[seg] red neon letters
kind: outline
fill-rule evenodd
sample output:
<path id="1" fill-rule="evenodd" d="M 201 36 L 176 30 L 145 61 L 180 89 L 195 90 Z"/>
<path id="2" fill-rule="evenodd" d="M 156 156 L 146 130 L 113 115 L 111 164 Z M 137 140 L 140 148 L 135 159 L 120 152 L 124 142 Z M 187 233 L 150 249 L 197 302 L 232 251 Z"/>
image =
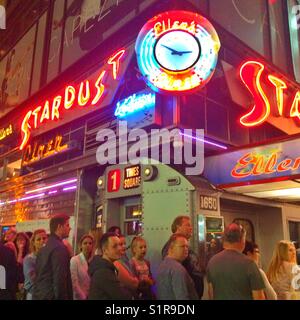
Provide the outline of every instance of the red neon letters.
<path id="1" fill-rule="evenodd" d="M 184 30 L 191 33 L 195 35 L 196 31 L 196 26 L 197 28 L 195 21 L 189 22 L 176 20 L 171 22 L 170 18 L 155 23 L 154 28 L 155 37 L 157 38 L 162 34 L 169 31 L 170 30 Z"/>
<path id="2" fill-rule="evenodd" d="M 240 118 L 240 123 L 245 126 L 250 127 L 259 125 L 266 121 L 271 112 L 271 106 L 274 113 L 279 116 L 285 116 L 284 103 L 284 92 L 287 88 L 286 83 L 281 79 L 271 74 L 267 75 L 268 83 L 274 87 L 276 92 L 276 106 L 271 105 L 270 101 L 271 99 L 267 95 L 262 87 L 262 76 L 265 69 L 264 65 L 256 61 L 247 61 L 240 67 L 240 77 L 247 88 L 252 95 L 254 100 L 254 104 L 251 109 L 252 110 Z M 299 109 L 300 103 L 300 91 L 297 91 L 295 95 L 289 111 L 289 117 L 300 119 L 300 113 Z"/>
<path id="3" fill-rule="evenodd" d="M 300 166 L 300 157 L 293 159 L 288 158 L 283 160 L 278 163 L 278 153 L 272 153 L 271 156 L 259 155 L 254 154 L 250 152 L 241 157 L 237 162 L 237 163 L 231 172 L 231 176 L 235 178 L 243 178 L 251 176 L 266 174 L 270 174 L 276 172 L 282 172 L 291 170 L 292 171 L 297 170 Z"/>
<path id="4" fill-rule="evenodd" d="M 68 85 L 64 90 L 63 94 L 55 96 L 54 98 L 47 100 L 40 105 L 28 111 L 24 117 L 21 125 L 22 141 L 20 146 L 20 150 L 23 150 L 27 143 L 31 135 L 31 131 L 40 127 L 47 122 L 61 119 L 63 110 L 66 111 L 78 106 L 83 107 L 89 105 L 94 106 L 99 102 L 105 91 L 105 86 L 103 83 L 107 70 L 102 70 L 94 84 L 87 80 L 83 81 L 77 86 Z M 126 50 L 120 50 L 108 59 L 107 63 L 112 66 L 112 71 L 113 79 L 117 79 L 117 75 L 119 70 L 119 65 L 120 61 Z"/>
<path id="5" fill-rule="evenodd" d="M 108 64 L 112 64 L 113 66 L 113 77 L 116 81 L 118 71 L 119 69 L 119 61 L 121 57 L 122 57 L 125 52 L 125 50 L 120 50 L 108 60 Z"/>

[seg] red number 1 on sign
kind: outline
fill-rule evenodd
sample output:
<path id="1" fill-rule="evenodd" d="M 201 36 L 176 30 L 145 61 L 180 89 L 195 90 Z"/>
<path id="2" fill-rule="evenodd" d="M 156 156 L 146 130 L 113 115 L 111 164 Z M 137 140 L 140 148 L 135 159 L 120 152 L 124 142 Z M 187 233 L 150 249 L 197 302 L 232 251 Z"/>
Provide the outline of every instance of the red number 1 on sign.
<path id="1" fill-rule="evenodd" d="M 117 170 L 112 170 L 108 172 L 107 190 L 109 192 L 116 192 L 120 189 L 121 179 L 121 172 L 118 168 Z"/>

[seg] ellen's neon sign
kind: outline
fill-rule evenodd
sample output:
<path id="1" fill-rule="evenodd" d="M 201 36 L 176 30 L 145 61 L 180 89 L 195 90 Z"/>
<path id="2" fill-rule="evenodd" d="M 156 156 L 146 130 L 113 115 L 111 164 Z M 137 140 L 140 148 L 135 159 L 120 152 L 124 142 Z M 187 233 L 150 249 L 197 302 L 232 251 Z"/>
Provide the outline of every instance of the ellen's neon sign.
<path id="1" fill-rule="evenodd" d="M 115 116 L 122 118 L 134 113 L 140 110 L 148 108 L 154 107 L 155 103 L 155 94 L 153 93 L 149 93 L 147 94 L 134 94 L 121 101 L 117 102 L 117 107 L 115 112 Z"/>
<path id="2" fill-rule="evenodd" d="M 62 137 L 61 135 L 57 135 L 54 139 L 50 139 L 46 144 L 42 144 L 34 143 L 34 145 L 33 146 L 29 144 L 27 145 L 25 150 L 24 153 L 23 161 L 23 165 L 27 165 L 31 163 L 35 162 L 50 156 L 54 154 L 59 153 L 68 149 L 68 145 L 62 143 Z"/>
<path id="3" fill-rule="evenodd" d="M 105 92 L 105 88 L 104 79 L 108 70 L 102 70 L 97 79 L 93 84 L 87 80 L 83 81 L 77 86 L 68 85 L 65 89 L 63 94 L 55 96 L 54 98 L 46 100 L 40 105 L 29 110 L 24 117 L 21 125 L 22 141 L 20 146 L 20 150 L 23 150 L 29 139 L 33 129 L 39 128 L 47 122 L 61 119 L 62 110 L 68 110 L 73 108 L 77 105 L 83 107 L 88 105 L 93 106 L 99 103 Z M 123 48 L 113 55 L 108 59 L 107 63 L 112 66 L 113 79 L 117 79 L 117 75 L 119 70 L 119 66 L 120 60 L 126 51 Z"/>
<path id="4" fill-rule="evenodd" d="M 184 21 L 181 21 L 177 20 L 173 21 L 172 22 L 170 18 L 155 23 L 154 28 L 154 33 L 156 38 L 157 38 L 162 34 L 171 30 L 184 30 L 193 34 L 194 36 L 196 33 L 196 26 L 195 21 L 188 22 Z"/>
<path id="5" fill-rule="evenodd" d="M 299 169 L 300 165 L 300 157 L 293 159 L 287 158 L 279 162 L 278 160 L 278 156 L 277 152 L 271 153 L 271 155 L 259 155 L 249 152 L 241 157 L 237 162 L 237 163 L 231 172 L 231 176 L 235 178 L 243 178 L 251 176 L 255 176 L 265 174 L 271 174 L 276 172 L 279 173 L 289 171 L 294 171 Z"/>
<path id="6" fill-rule="evenodd" d="M 252 106 L 251 111 L 244 115 L 240 119 L 240 123 L 244 126 L 250 127 L 259 125 L 265 122 L 271 114 L 271 106 L 277 116 L 285 116 L 284 95 L 284 91 L 288 88 L 285 82 L 281 79 L 271 74 L 267 75 L 268 82 L 276 89 L 276 106 L 272 106 L 270 97 L 268 97 L 261 84 L 262 82 L 262 78 L 265 67 L 262 63 L 255 61 L 247 61 L 240 67 L 240 77 L 243 82 L 253 97 L 254 101 L 254 105 Z M 300 101 L 300 91 L 298 90 L 293 97 L 293 101 L 288 111 L 288 117 L 300 119 L 300 113 L 299 109 Z"/>
<path id="7" fill-rule="evenodd" d="M 7 128 L 1 128 L 0 131 L 0 141 L 5 139 L 7 137 L 13 134 L 13 128 L 11 123 Z"/>

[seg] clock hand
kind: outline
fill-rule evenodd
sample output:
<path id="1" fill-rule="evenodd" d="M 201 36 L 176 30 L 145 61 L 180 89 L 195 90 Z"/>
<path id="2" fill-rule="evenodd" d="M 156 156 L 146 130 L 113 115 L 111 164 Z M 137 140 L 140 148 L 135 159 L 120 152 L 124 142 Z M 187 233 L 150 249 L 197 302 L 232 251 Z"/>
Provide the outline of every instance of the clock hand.
<path id="1" fill-rule="evenodd" d="M 171 51 L 173 52 L 170 54 L 175 55 L 176 54 L 180 55 L 180 52 L 167 46 L 162 44 L 161 46 L 165 47 L 166 48 Z"/>
<path id="2" fill-rule="evenodd" d="M 170 50 L 172 55 L 177 55 L 182 56 L 182 54 L 191 53 L 193 52 L 191 51 L 178 51 L 167 46 L 162 44 L 162 46 L 168 49 L 169 50 Z"/>
<path id="3" fill-rule="evenodd" d="M 181 54 L 192 53 L 192 51 L 180 51 L 179 53 Z"/>

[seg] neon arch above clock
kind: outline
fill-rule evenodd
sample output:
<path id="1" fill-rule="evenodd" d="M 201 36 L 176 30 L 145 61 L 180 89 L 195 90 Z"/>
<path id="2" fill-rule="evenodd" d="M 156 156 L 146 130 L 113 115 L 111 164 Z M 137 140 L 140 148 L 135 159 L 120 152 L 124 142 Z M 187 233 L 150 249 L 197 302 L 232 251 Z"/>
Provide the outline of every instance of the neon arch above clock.
<path id="1" fill-rule="evenodd" d="M 220 42 L 216 31 L 210 22 L 205 18 L 199 14 L 186 11 L 168 11 L 155 16 L 146 23 L 141 30 L 137 38 L 135 47 L 137 58 L 139 68 L 147 83 L 153 90 L 161 92 L 186 92 L 203 87 L 212 77 L 217 61 Z"/>

